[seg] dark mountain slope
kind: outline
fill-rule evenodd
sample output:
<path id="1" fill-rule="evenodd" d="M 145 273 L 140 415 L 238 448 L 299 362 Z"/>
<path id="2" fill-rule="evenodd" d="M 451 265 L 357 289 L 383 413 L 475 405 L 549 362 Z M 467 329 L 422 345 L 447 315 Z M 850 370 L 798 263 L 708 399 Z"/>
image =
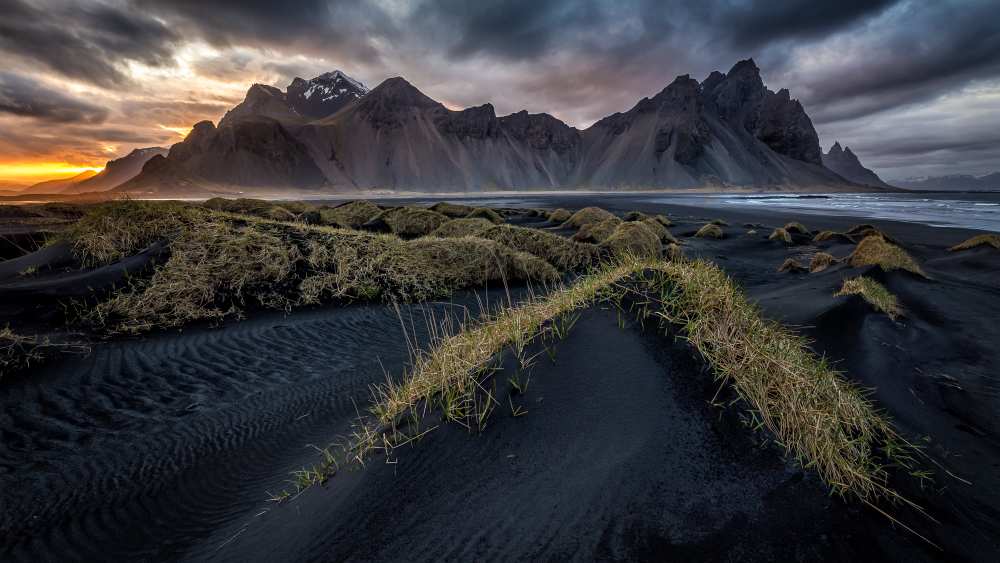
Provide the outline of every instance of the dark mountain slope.
<path id="1" fill-rule="evenodd" d="M 886 183 L 873 171 L 863 166 L 858 158 L 849 147 L 842 148 L 839 142 L 835 142 L 830 151 L 822 156 L 822 161 L 825 166 L 850 181 L 863 185 L 887 188 L 893 187 Z"/>

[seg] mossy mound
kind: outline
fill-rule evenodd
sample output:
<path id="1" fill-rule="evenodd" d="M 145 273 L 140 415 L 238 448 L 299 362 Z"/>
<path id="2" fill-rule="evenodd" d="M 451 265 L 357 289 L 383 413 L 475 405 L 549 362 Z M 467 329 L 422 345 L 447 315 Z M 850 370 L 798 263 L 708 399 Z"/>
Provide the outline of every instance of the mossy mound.
<path id="1" fill-rule="evenodd" d="M 335 207 L 324 207 L 319 210 L 323 224 L 347 228 L 356 229 L 369 222 L 383 210 L 375 204 L 365 200 L 356 200 L 347 202 Z"/>
<path id="2" fill-rule="evenodd" d="M 992 234 L 985 234 L 972 237 L 956 245 L 949 248 L 948 250 L 952 252 L 971 249 L 980 246 L 989 246 L 993 248 L 1000 249 L 1000 235 Z"/>
<path id="3" fill-rule="evenodd" d="M 720 239 L 724 238 L 724 232 L 718 224 L 712 223 L 708 223 L 702 227 L 695 233 L 694 237 Z"/>
<path id="4" fill-rule="evenodd" d="M 429 209 L 452 218 L 464 218 L 477 209 L 471 206 L 460 204 L 455 204 L 447 202 L 439 202 L 429 207 Z"/>
<path id="5" fill-rule="evenodd" d="M 789 222 L 782 228 L 786 231 L 790 233 L 794 233 L 802 235 L 808 235 L 811 233 L 802 223 L 796 222 Z"/>
<path id="6" fill-rule="evenodd" d="M 608 238 L 622 222 L 622 220 L 612 216 L 608 218 L 597 222 L 584 224 L 572 238 L 576 242 L 598 243 L 602 242 Z"/>
<path id="7" fill-rule="evenodd" d="M 596 223 L 609 219 L 616 218 L 613 214 L 599 207 L 586 207 L 573 214 L 563 223 L 562 227 L 570 227 L 579 229 L 585 225 Z"/>
<path id="8" fill-rule="evenodd" d="M 558 271 L 550 264 L 539 257 L 523 252 L 519 252 L 494 241 L 470 237 L 449 239 L 425 238 L 407 242 L 380 255 L 373 263 L 377 283 L 386 297 L 411 301 L 419 301 L 448 295 L 454 290 L 481 285 L 490 282 L 532 281 L 546 283 L 556 283 L 560 278 Z"/>
<path id="9" fill-rule="evenodd" d="M 829 230 L 825 230 L 818 233 L 813 237 L 812 241 L 815 243 L 828 241 L 832 241 L 853 244 L 856 242 L 852 237 L 846 234 Z"/>
<path id="10" fill-rule="evenodd" d="M 207 200 L 202 205 L 207 208 L 216 211 L 258 216 L 262 216 L 269 209 L 275 205 L 271 202 L 259 199 L 245 198 L 228 199 L 228 198 L 215 197 Z"/>
<path id="11" fill-rule="evenodd" d="M 615 229 L 613 233 L 599 245 L 613 256 L 632 256 L 642 258 L 651 258 L 660 256 L 662 248 L 659 237 L 648 225 L 640 222 L 622 222 Z"/>
<path id="12" fill-rule="evenodd" d="M 881 235 L 876 234 L 868 236 L 862 240 L 848 258 L 851 267 L 877 266 L 886 271 L 901 269 L 925 277 L 927 277 L 914 259 L 903 249 L 885 240 Z"/>
<path id="13" fill-rule="evenodd" d="M 665 250 L 665 255 L 667 259 L 674 261 L 682 260 L 686 257 L 683 250 L 679 245 L 675 243 L 671 243 L 666 245 Z"/>
<path id="14" fill-rule="evenodd" d="M 896 296 L 881 284 L 874 280 L 864 276 L 844 280 L 842 287 L 834 296 L 860 295 L 868 303 L 894 320 L 902 315 L 903 311 Z"/>
<path id="15" fill-rule="evenodd" d="M 837 263 L 838 262 L 836 258 L 830 254 L 825 252 L 819 252 L 814 254 L 810 262 L 809 269 L 811 273 L 818 273 Z"/>
<path id="16" fill-rule="evenodd" d="M 772 240 L 778 240 L 786 244 L 792 244 L 793 242 L 790 233 L 786 229 L 782 228 L 775 228 L 767 239 Z"/>
<path id="17" fill-rule="evenodd" d="M 549 222 L 554 223 L 563 224 L 571 218 L 572 214 L 571 212 L 563 208 L 559 208 L 547 213 L 546 217 Z"/>
<path id="18" fill-rule="evenodd" d="M 477 217 L 475 218 L 464 218 L 452 219 L 444 223 L 429 235 L 441 238 L 447 238 L 467 236 L 478 236 L 493 227 L 494 223 L 486 219 Z"/>
<path id="19" fill-rule="evenodd" d="M 118 201 L 93 205 L 86 215 L 68 229 L 62 236 L 71 243 L 75 256 L 86 266 L 102 266 L 139 252 L 154 242 L 176 236 L 186 228 L 206 220 L 211 212 L 198 207 L 176 202 L 164 202 Z"/>
<path id="20" fill-rule="evenodd" d="M 729 226 L 729 223 L 721 219 L 715 219 L 709 222 L 711 224 L 719 226 Z"/>
<path id="21" fill-rule="evenodd" d="M 465 218 L 480 218 L 485 219 L 494 224 L 498 224 L 504 222 L 504 220 L 502 216 L 494 210 L 489 208 L 479 207 L 470 212 Z"/>
<path id="22" fill-rule="evenodd" d="M 649 217 L 640 221 L 639 222 L 650 228 L 658 237 L 662 243 L 670 243 L 679 244 L 679 242 L 667 229 L 660 221 L 653 217 Z"/>
<path id="23" fill-rule="evenodd" d="M 407 206 L 389 209 L 382 212 L 362 227 L 377 231 L 387 231 L 405 238 L 411 238 L 428 235 L 449 220 L 446 215 L 424 208 Z"/>
<path id="24" fill-rule="evenodd" d="M 264 211 L 261 215 L 265 218 L 278 221 L 294 221 L 298 220 L 298 216 L 296 214 L 282 206 L 272 206 Z"/>
<path id="25" fill-rule="evenodd" d="M 807 269 L 800 263 L 796 260 L 792 258 L 787 258 L 777 270 L 777 272 L 782 273 L 798 273 L 807 271 Z"/>
<path id="26" fill-rule="evenodd" d="M 480 237 L 495 241 L 516 250 L 529 253 L 544 259 L 560 270 L 574 270 L 591 265 L 597 262 L 599 253 L 598 247 L 592 244 L 578 243 L 542 230 L 506 225 L 497 225 L 476 235 Z"/>

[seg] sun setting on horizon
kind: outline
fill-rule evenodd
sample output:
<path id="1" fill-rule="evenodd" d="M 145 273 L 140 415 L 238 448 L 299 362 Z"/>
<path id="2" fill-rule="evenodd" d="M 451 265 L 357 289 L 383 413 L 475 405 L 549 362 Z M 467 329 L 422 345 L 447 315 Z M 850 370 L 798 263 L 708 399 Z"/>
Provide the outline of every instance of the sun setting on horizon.
<path id="1" fill-rule="evenodd" d="M 58 162 L 0 162 L 0 181 L 13 182 L 33 183 L 56 179 L 68 178 L 87 171 L 99 172 L 103 170 L 104 165 L 83 165 L 78 163 Z"/>

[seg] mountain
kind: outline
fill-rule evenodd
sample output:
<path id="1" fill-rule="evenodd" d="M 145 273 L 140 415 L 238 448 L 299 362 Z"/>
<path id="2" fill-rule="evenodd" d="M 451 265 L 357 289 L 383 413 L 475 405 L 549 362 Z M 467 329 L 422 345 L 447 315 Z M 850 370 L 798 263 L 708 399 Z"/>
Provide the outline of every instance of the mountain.
<path id="1" fill-rule="evenodd" d="M 850 181 L 859 184 L 884 188 L 892 188 L 889 184 L 885 183 L 875 172 L 863 166 L 858 158 L 849 147 L 842 148 L 839 142 L 835 142 L 828 153 L 822 155 L 822 161 L 823 165 Z"/>
<path id="2" fill-rule="evenodd" d="M 267 117 L 290 124 L 304 123 L 309 120 L 318 119 L 332 115 L 347 105 L 368 93 L 364 85 L 338 70 L 333 72 L 323 74 L 308 81 L 298 77 L 294 78 L 284 92 L 272 86 L 255 84 L 249 89 L 244 101 L 228 112 L 219 123 L 219 128 L 223 128 L 246 118 Z"/>
<path id="3" fill-rule="evenodd" d="M 227 113 L 216 128 L 211 122 L 198 123 L 185 140 L 173 146 L 164 160 L 118 189 L 147 191 L 154 188 L 157 174 L 187 190 L 203 181 L 215 187 L 294 189 L 317 191 L 356 191 L 376 188 L 406 191 L 473 191 L 489 189 L 613 189 L 731 187 L 796 190 L 862 190 L 825 166 L 816 131 L 801 104 L 786 90 L 767 90 L 754 61 L 745 59 L 726 73 L 714 72 L 701 82 L 682 75 L 651 98 L 643 98 L 629 111 L 608 116 L 581 132 L 550 115 L 521 112 L 499 117 L 490 103 L 454 112 L 427 96 L 401 77 L 390 78 L 371 91 L 338 71 L 307 80 L 297 79 L 283 92 L 270 86 L 252 85 L 244 101 Z"/>
<path id="4" fill-rule="evenodd" d="M 991 191 L 1000 190 L 1000 172 L 995 172 L 983 176 L 963 175 L 948 175 L 935 177 L 917 178 L 896 181 L 895 183 L 905 188 L 919 190 L 967 190 L 974 191 L 987 190 Z"/>
<path id="5" fill-rule="evenodd" d="M 85 180 L 69 186 L 60 193 L 75 194 L 90 192 L 108 191 L 138 175 L 141 171 L 144 164 L 151 158 L 158 155 L 167 155 L 168 149 L 160 147 L 148 147 L 134 150 L 124 157 L 109 161 L 101 172 Z"/>
<path id="6" fill-rule="evenodd" d="M 34 184 L 23 190 L 20 194 L 55 194 L 62 193 L 76 185 L 97 175 L 97 173 L 91 170 L 87 170 L 69 178 L 52 180 Z"/>

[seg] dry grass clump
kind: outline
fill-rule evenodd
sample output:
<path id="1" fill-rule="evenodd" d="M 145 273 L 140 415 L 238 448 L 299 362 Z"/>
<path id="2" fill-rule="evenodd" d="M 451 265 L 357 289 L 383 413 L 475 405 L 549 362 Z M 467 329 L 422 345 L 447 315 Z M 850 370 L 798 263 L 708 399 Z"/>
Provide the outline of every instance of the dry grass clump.
<path id="1" fill-rule="evenodd" d="M 573 214 L 563 223 L 562 227 L 568 227 L 579 228 L 585 225 L 601 222 L 612 218 L 617 219 L 613 214 L 599 207 L 586 207 Z"/>
<path id="2" fill-rule="evenodd" d="M 650 217 L 639 221 L 639 223 L 644 224 L 657 235 L 661 242 L 679 244 L 679 242 L 667 229 L 662 223 L 654 218 Z"/>
<path id="3" fill-rule="evenodd" d="M 884 239 L 881 235 L 869 235 L 861 241 L 847 259 L 851 267 L 878 266 L 885 271 L 900 269 L 922 276 L 927 277 L 917 263 L 906 251 Z"/>
<path id="4" fill-rule="evenodd" d="M 207 319 L 219 319 L 250 303 L 264 306 L 289 305 L 282 295 L 282 285 L 291 281 L 296 273 L 295 264 L 302 257 L 298 248 L 275 236 L 249 225 L 240 227 L 217 217 L 187 228 L 170 243 L 170 257 L 166 263 L 156 269 L 151 278 L 96 305 L 89 313 L 90 321 L 99 326 L 110 324 L 118 331 L 136 333 L 159 327 L 177 327 L 192 321 Z"/>
<path id="5" fill-rule="evenodd" d="M 188 227 L 205 221 L 210 212 L 194 206 L 172 202 L 117 201 L 92 206 L 84 217 L 66 231 L 63 236 L 72 244 L 75 255 L 86 266 L 91 267 L 105 265 L 139 252 L 154 242 L 175 237 Z"/>
<path id="6" fill-rule="evenodd" d="M 868 303 L 894 320 L 902 314 L 902 309 L 899 304 L 897 297 L 881 284 L 865 275 L 845 280 L 842 287 L 834 296 L 859 295 Z"/>
<path id="7" fill-rule="evenodd" d="M 992 234 L 986 234 L 982 235 L 977 235 L 947 249 L 951 252 L 965 250 L 981 246 L 990 246 L 997 249 L 1000 249 L 1000 235 Z"/>
<path id="8" fill-rule="evenodd" d="M 729 223 L 721 219 L 715 219 L 709 222 L 711 224 L 719 226 L 729 226 Z"/>
<path id="9" fill-rule="evenodd" d="M 439 202 L 429 207 L 430 210 L 440 213 L 453 218 L 464 218 L 477 209 L 471 206 L 460 204 L 455 204 L 447 202 Z"/>
<path id="10" fill-rule="evenodd" d="M 699 229 L 694 236 L 701 238 L 711 238 L 720 239 L 724 238 L 724 233 L 720 226 L 714 223 L 708 223 Z"/>
<path id="11" fill-rule="evenodd" d="M 32 364 L 41 361 L 43 357 L 40 349 L 44 343 L 40 342 L 37 337 L 20 335 L 14 332 L 9 327 L 0 328 L 0 381 L 7 374 L 26 368 Z"/>
<path id="12" fill-rule="evenodd" d="M 811 233 L 802 223 L 796 222 L 789 222 L 782 228 L 786 231 L 790 233 L 795 233 L 803 235 L 807 235 Z"/>
<path id="13" fill-rule="evenodd" d="M 888 235 L 870 224 L 858 224 L 860 225 L 855 225 L 843 233 L 845 235 L 855 240 L 861 240 L 869 236 L 876 235 L 893 244 L 900 245 L 899 241 Z"/>
<path id="14" fill-rule="evenodd" d="M 813 237 L 812 242 L 822 242 L 832 240 L 836 240 L 853 244 L 855 241 L 851 236 L 841 233 L 829 230 L 825 230 L 820 232 Z"/>
<path id="15" fill-rule="evenodd" d="M 800 263 L 796 260 L 792 258 L 787 258 L 777 270 L 778 273 L 796 273 L 803 272 L 807 271 L 805 267 Z"/>
<path id="16" fill-rule="evenodd" d="M 265 218 L 277 221 L 296 221 L 299 216 L 284 207 L 275 205 L 267 209 L 262 216 Z"/>
<path id="17" fill-rule="evenodd" d="M 445 296 L 455 290 L 481 285 L 489 282 L 534 281 L 555 284 L 561 277 L 551 264 L 534 255 L 513 250 L 494 241 L 470 237 L 447 239 L 426 238 L 410 241 L 389 249 L 374 260 L 373 267 L 376 273 L 375 282 L 389 298 L 410 301 L 418 301 Z"/>
<path id="18" fill-rule="evenodd" d="M 809 271 L 812 273 L 817 273 L 826 269 L 830 266 L 837 263 L 838 261 L 835 257 L 828 253 L 822 252 L 817 252 L 812 258 L 810 262 Z"/>
<path id="19" fill-rule="evenodd" d="M 547 214 L 547 221 L 554 223 L 563 224 L 571 218 L 572 214 L 571 212 L 567 210 L 562 208 L 557 209 L 552 211 Z"/>
<path id="20" fill-rule="evenodd" d="M 436 341 L 428 352 L 419 352 L 409 373 L 398 383 L 390 382 L 375 389 L 370 419 L 362 423 L 345 449 L 346 461 L 362 463 L 375 452 L 388 452 L 414 439 L 400 430 L 401 423 L 418 423 L 428 411 L 440 409 L 446 420 L 465 424 L 477 394 L 483 393 L 487 402 L 495 400 L 483 383 L 494 372 L 493 361 L 505 347 L 521 351 L 528 342 L 557 328 L 554 321 L 605 296 L 617 301 L 627 292 L 636 293 L 643 302 L 643 314 L 659 317 L 678 328 L 712 368 L 716 380 L 729 383 L 750 410 L 749 424 L 770 432 L 802 466 L 814 469 L 836 494 L 855 497 L 869 504 L 880 498 L 902 499 L 888 485 L 887 461 L 909 469 L 913 466 L 910 448 L 858 387 L 850 383 L 811 352 L 806 340 L 763 316 L 738 288 L 718 267 L 705 262 L 675 262 L 645 261 L 626 256 L 621 262 L 579 279 L 575 285 L 549 293 L 546 298 L 507 309 Z M 304 486 L 323 481 L 340 466 L 329 454 L 323 466 L 311 470 L 318 475 Z"/>
<path id="21" fill-rule="evenodd" d="M 660 256 L 662 248 L 659 236 L 646 224 L 642 222 L 623 222 L 617 226 L 613 233 L 600 244 L 601 248 L 607 250 L 614 257 L 633 256 L 640 258 L 654 258 Z"/>
<path id="22" fill-rule="evenodd" d="M 429 235 L 441 238 L 469 236 L 477 236 L 490 229 L 495 225 L 485 218 L 476 218 L 462 218 L 450 220 L 444 223 Z"/>
<path id="23" fill-rule="evenodd" d="M 428 235 L 447 221 L 448 217 L 441 213 L 427 209 L 409 206 L 389 209 L 382 212 L 372 219 L 368 224 L 377 223 L 384 223 L 390 232 L 405 238 L 410 238 Z"/>
<path id="24" fill-rule="evenodd" d="M 676 243 L 670 243 L 666 245 L 665 252 L 665 257 L 669 260 L 673 261 L 684 260 L 685 256 L 683 249 Z"/>
<path id="25" fill-rule="evenodd" d="M 356 200 L 344 203 L 335 207 L 322 207 L 319 211 L 322 221 L 325 224 L 346 228 L 357 229 L 375 217 L 383 210 L 374 203 L 364 200 Z"/>
<path id="26" fill-rule="evenodd" d="M 793 241 L 789 233 L 786 229 L 782 228 L 775 228 L 767 239 L 772 240 L 779 240 L 787 244 L 792 244 Z"/>
<path id="27" fill-rule="evenodd" d="M 498 224 L 504 222 L 503 217 L 493 209 L 483 207 L 479 207 L 470 212 L 465 218 L 480 218 L 485 219 L 494 224 Z"/>
<path id="28" fill-rule="evenodd" d="M 665 297 L 659 315 L 680 328 L 688 340 L 712 368 L 718 380 L 729 382 L 751 409 L 751 424 L 765 428 L 805 467 L 814 469 L 836 494 L 853 496 L 869 503 L 881 497 L 901 498 L 889 488 L 885 460 L 907 468 L 914 466 L 909 447 L 861 390 L 844 378 L 811 352 L 807 340 L 772 321 L 765 320 L 736 285 L 715 265 L 701 261 L 664 263 L 653 270 L 659 277 L 650 283 L 654 293 Z"/>
<path id="29" fill-rule="evenodd" d="M 509 225 L 496 225 L 484 232 L 479 233 L 475 236 L 492 240 L 518 251 L 526 252 L 544 259 L 560 270 L 575 270 L 595 264 L 599 257 L 599 250 L 597 246 L 590 244 L 576 242 L 542 230 L 528 228 Z"/>
<path id="30" fill-rule="evenodd" d="M 596 222 L 584 224 L 571 238 L 575 241 L 580 242 L 598 243 L 602 242 L 609 237 L 622 222 L 619 218 L 613 216 Z"/>

